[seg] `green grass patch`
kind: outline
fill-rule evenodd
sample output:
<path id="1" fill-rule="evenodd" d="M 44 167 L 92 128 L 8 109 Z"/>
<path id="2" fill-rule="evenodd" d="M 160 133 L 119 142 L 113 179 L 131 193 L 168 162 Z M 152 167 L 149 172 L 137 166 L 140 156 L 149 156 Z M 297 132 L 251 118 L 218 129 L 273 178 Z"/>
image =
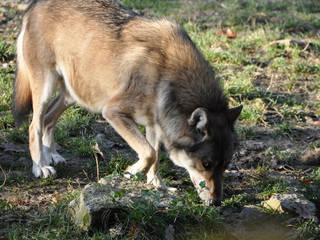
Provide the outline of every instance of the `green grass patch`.
<path id="1" fill-rule="evenodd" d="M 240 116 L 240 120 L 244 121 L 249 124 L 253 124 L 252 125 L 261 123 L 263 120 L 264 114 L 266 110 L 266 105 L 262 99 L 258 98 L 255 99 L 250 101 L 244 101 L 243 104 L 244 106 Z"/>
<path id="2" fill-rule="evenodd" d="M 273 194 L 277 194 L 284 193 L 288 192 L 289 188 L 288 189 L 288 184 L 283 181 L 284 180 L 279 179 L 275 180 L 276 179 L 266 178 L 268 177 L 264 178 L 255 182 L 254 185 L 258 192 L 256 195 L 258 197 L 262 197 L 260 198 L 266 199 L 270 198 Z"/>
<path id="3" fill-rule="evenodd" d="M 222 202 L 222 206 L 227 206 L 235 208 L 239 208 L 243 207 L 244 204 L 245 206 L 246 200 L 242 195 L 235 195 L 230 198 L 226 199 Z"/>
<path id="4" fill-rule="evenodd" d="M 251 127 L 247 125 L 242 124 L 238 124 L 236 127 L 236 131 L 238 134 L 239 140 L 243 140 L 254 139 L 257 135 L 254 129 Z"/>
<path id="5" fill-rule="evenodd" d="M 0 113 L 3 111 L 7 111 L 11 109 L 11 98 L 13 90 L 13 86 L 14 78 L 15 68 L 11 66 L 4 68 L 0 66 Z"/>
<path id="6" fill-rule="evenodd" d="M 174 12 L 182 6 L 182 3 L 178 1 L 170 0 L 163 1 L 161 0 L 137 0 L 133 1 L 127 0 L 120 0 L 121 3 L 128 8 L 137 11 L 138 13 L 142 13 L 147 9 L 153 14 L 151 15 L 160 16 L 167 15 L 172 13 Z"/>
<path id="7" fill-rule="evenodd" d="M 59 200 L 58 204 L 54 205 L 48 210 L 42 213 L 38 217 L 31 221 L 26 224 L 20 224 L 16 223 L 9 226 L 8 231 L 8 237 L 10 240 L 31 239 L 90 239 L 95 239 L 90 237 L 88 233 L 84 233 L 78 230 L 73 224 L 70 219 L 68 215 L 68 206 L 69 202 L 77 196 L 77 192 L 73 194 L 69 194 L 65 199 Z"/>
<path id="8" fill-rule="evenodd" d="M 318 209 L 320 208 L 320 167 L 318 167 L 311 172 L 307 178 L 312 180 L 312 182 L 310 184 L 306 185 L 306 189 L 305 196 L 311 201 L 315 203 Z"/>
<path id="9" fill-rule="evenodd" d="M 103 166 L 101 166 L 101 173 L 105 176 L 107 176 L 111 174 L 122 174 L 124 171 L 129 165 L 134 163 L 134 161 L 128 157 L 125 157 L 120 154 L 115 154 L 117 155 L 112 155 L 110 160 L 106 163 L 103 164 Z"/>
<path id="10" fill-rule="evenodd" d="M 274 148 L 270 148 L 266 149 L 264 155 L 265 153 L 266 160 L 270 161 L 273 159 L 283 162 L 290 163 L 294 162 L 300 159 L 300 157 L 301 153 L 295 151 L 281 150 L 276 147 L 272 147 Z"/>
<path id="11" fill-rule="evenodd" d="M 0 62 L 3 62 L 8 61 L 13 59 L 15 55 L 15 45 L 9 44 L 5 41 L 0 41 Z"/>

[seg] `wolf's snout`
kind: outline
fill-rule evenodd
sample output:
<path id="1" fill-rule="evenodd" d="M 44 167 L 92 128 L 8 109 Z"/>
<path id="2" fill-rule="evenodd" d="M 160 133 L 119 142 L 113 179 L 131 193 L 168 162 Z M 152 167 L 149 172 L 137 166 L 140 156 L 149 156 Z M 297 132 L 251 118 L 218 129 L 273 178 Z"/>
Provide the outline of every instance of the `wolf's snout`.
<path id="1" fill-rule="evenodd" d="M 208 190 L 199 190 L 199 197 L 204 201 L 207 206 L 220 206 L 221 204 L 221 198 L 219 195 L 218 197 L 214 194 L 210 193 L 210 191 Z"/>

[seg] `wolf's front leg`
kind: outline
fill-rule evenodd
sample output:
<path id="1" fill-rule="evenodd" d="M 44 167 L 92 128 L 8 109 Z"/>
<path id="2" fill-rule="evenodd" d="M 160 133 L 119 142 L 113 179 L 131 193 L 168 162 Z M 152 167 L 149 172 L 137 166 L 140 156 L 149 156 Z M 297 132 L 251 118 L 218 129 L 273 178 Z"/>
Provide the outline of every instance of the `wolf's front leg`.
<path id="1" fill-rule="evenodd" d="M 146 175 L 147 177 L 147 182 L 148 184 L 152 184 L 156 187 L 165 190 L 170 191 L 174 191 L 178 190 L 176 188 L 168 187 L 165 185 L 159 173 L 159 155 L 160 143 L 159 138 L 160 140 L 159 132 L 156 127 L 147 126 L 146 129 L 146 137 L 149 143 L 152 145 L 156 152 L 156 159 L 153 164 L 150 168 Z"/>
<path id="2" fill-rule="evenodd" d="M 155 149 L 151 145 L 140 131 L 137 125 L 134 121 L 129 115 L 125 113 L 120 110 L 122 108 L 117 108 L 115 104 L 110 107 L 106 107 L 102 113 L 104 118 L 108 120 L 108 121 L 113 127 L 129 145 L 133 149 L 137 152 L 139 159 L 136 163 L 128 167 L 126 170 L 127 173 L 134 175 L 140 172 L 147 173 L 156 160 L 157 158 Z"/>

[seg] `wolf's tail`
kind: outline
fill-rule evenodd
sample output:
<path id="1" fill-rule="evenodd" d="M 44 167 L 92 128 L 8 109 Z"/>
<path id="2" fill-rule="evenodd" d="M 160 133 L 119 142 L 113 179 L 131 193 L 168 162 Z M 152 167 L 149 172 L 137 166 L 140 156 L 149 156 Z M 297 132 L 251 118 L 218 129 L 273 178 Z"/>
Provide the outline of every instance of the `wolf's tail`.
<path id="1" fill-rule="evenodd" d="M 25 23 L 24 23 L 21 31 L 18 38 L 17 45 L 17 66 L 15 82 L 13 98 L 12 111 L 13 116 L 17 126 L 19 126 L 24 122 L 32 108 L 32 95 L 29 78 L 28 69 L 24 61 L 23 52 L 23 40 L 25 29 Z"/>
<path id="2" fill-rule="evenodd" d="M 12 113 L 17 126 L 20 126 L 26 119 L 32 108 L 32 97 L 29 80 L 27 76 L 27 74 L 24 74 L 18 67 L 16 74 L 13 99 L 12 112 Z"/>

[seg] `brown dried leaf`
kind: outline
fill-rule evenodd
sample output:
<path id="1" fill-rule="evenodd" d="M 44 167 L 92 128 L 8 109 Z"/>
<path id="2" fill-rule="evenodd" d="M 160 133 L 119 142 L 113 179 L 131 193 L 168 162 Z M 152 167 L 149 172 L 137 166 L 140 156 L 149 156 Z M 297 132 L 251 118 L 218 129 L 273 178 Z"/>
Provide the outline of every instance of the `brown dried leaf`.
<path id="1" fill-rule="evenodd" d="M 315 121 L 311 124 L 315 126 L 320 126 L 320 121 Z"/>
<path id="2" fill-rule="evenodd" d="M 219 29 L 216 33 L 217 36 L 221 36 L 225 35 L 225 32 L 221 29 Z"/>
<path id="3" fill-rule="evenodd" d="M 309 178 L 302 177 L 300 180 L 301 183 L 305 184 L 309 184 L 313 182 L 313 179 Z"/>
<path id="4" fill-rule="evenodd" d="M 2 13 L 0 13 L 0 22 L 5 21 L 6 20 L 6 16 Z"/>
<path id="5" fill-rule="evenodd" d="M 52 201 L 56 204 L 58 204 L 58 201 L 56 197 L 52 197 Z"/>
<path id="6" fill-rule="evenodd" d="M 272 17 L 270 20 L 270 22 L 275 23 L 282 23 L 282 19 L 278 17 Z"/>
<path id="7" fill-rule="evenodd" d="M 226 35 L 228 38 L 232 38 L 233 39 L 237 37 L 237 33 L 229 28 L 226 30 Z"/>

